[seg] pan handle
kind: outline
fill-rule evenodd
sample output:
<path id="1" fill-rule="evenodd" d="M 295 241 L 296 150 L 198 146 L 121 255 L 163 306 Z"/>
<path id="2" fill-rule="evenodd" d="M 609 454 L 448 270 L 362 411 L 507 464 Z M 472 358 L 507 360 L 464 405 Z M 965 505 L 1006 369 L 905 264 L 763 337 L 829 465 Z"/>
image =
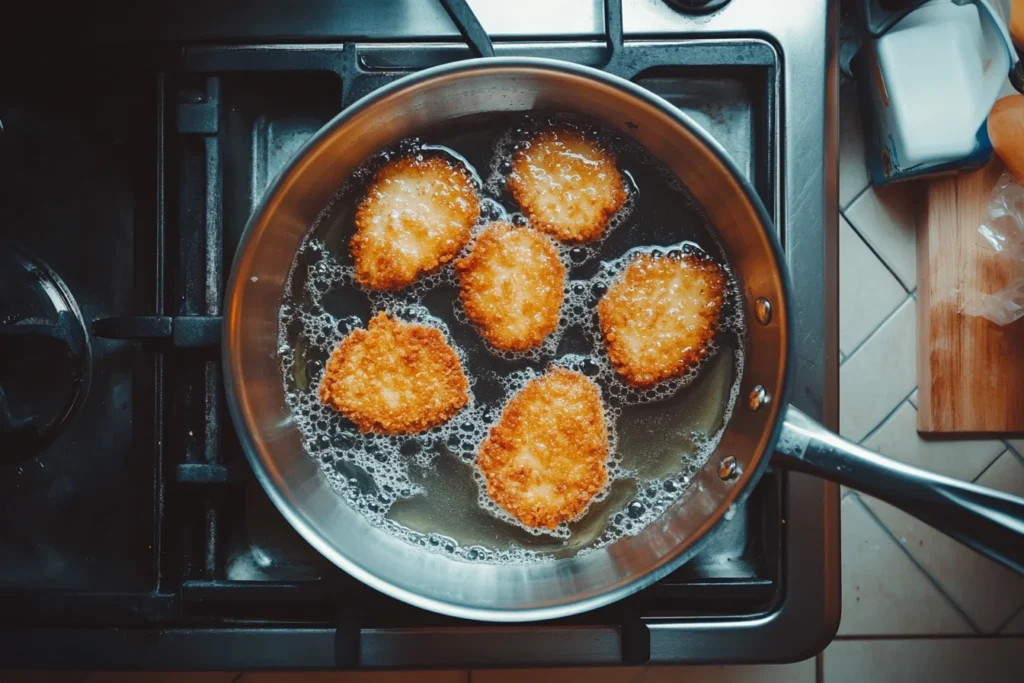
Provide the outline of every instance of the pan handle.
<path id="1" fill-rule="evenodd" d="M 847 486 L 892 504 L 982 554 L 1024 575 L 1024 499 L 912 467 L 865 449 L 833 433 L 793 406 L 788 406 L 776 448 L 777 463 L 787 468 L 812 474 Z"/>

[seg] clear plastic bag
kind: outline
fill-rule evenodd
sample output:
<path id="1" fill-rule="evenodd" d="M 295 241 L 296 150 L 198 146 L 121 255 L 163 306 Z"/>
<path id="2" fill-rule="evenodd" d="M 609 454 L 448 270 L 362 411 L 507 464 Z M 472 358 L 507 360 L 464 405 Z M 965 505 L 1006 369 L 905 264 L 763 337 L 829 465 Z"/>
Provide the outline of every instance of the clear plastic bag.
<path id="1" fill-rule="evenodd" d="M 1015 280 L 1009 285 L 998 292 L 991 294 L 978 294 L 971 300 L 964 303 L 963 308 L 964 312 L 969 315 L 983 317 L 999 325 L 1007 325 L 1019 319 L 1024 317 L 1024 277 Z"/>
<path id="2" fill-rule="evenodd" d="M 1004 172 L 993 189 L 992 197 L 983 217 L 983 221 L 978 230 L 983 245 L 1010 258 L 1024 261 L 1024 190 L 1009 173 Z"/>
<path id="3" fill-rule="evenodd" d="M 1024 190 L 1009 173 L 1004 172 L 993 189 L 992 197 L 984 213 L 982 222 L 978 229 L 978 239 L 982 245 L 1008 259 L 1024 262 Z M 992 294 L 976 293 L 963 304 L 965 314 L 983 317 L 999 325 L 1006 325 L 1024 317 L 1024 276 L 1015 280 L 1002 290 Z"/>

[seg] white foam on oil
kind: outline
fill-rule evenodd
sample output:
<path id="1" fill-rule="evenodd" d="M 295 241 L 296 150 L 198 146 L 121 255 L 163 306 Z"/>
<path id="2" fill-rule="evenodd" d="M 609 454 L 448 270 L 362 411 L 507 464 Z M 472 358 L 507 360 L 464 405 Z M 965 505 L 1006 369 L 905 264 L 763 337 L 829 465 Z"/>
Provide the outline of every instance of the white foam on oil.
<path id="1" fill-rule="evenodd" d="M 453 457 L 473 464 L 477 450 L 502 412 L 478 404 L 472 393 L 478 379 L 467 372 L 471 388 L 469 404 L 444 425 L 407 437 L 361 433 L 339 414 L 319 401 L 318 390 L 326 360 L 344 337 L 367 322 L 358 315 L 334 316 L 324 304 L 325 297 L 340 291 L 360 292 L 370 302 L 369 316 L 383 310 L 398 319 L 438 327 L 468 369 L 463 351 L 454 343 L 445 320 L 432 316 L 423 304 L 424 296 L 441 285 L 459 287 L 452 261 L 399 293 L 362 289 L 355 280 L 353 267 L 342 263 L 325 244 L 314 238 L 318 224 L 332 214 L 339 202 L 346 202 L 387 162 L 403 154 L 442 154 L 466 166 L 484 191 L 493 196 L 481 198 L 481 214 L 472 238 L 497 219 L 521 226 L 529 225 L 523 214 L 508 211 L 501 202 L 514 147 L 538 124 L 533 121 L 509 131 L 497 143 L 488 182 L 483 183 L 463 157 L 447 147 L 423 145 L 419 140 L 406 141 L 373 157 L 348 179 L 314 225 L 293 264 L 280 311 L 279 360 L 287 390 L 285 396 L 306 448 L 346 503 L 375 525 L 409 543 L 465 561 L 515 564 L 553 560 L 549 554 L 532 551 L 509 542 L 505 547 L 463 546 L 439 529 L 432 533 L 414 532 L 386 516 L 394 502 L 422 493 L 411 468 L 431 469 L 436 458 Z M 601 263 L 595 275 L 585 280 L 567 280 L 559 325 L 538 349 L 522 353 L 500 352 L 484 344 L 497 357 L 565 367 L 590 377 L 600 387 L 609 435 L 608 484 L 591 502 L 591 506 L 606 498 L 615 480 L 636 479 L 636 474 L 621 465 L 616 426 L 624 408 L 668 399 L 693 381 L 718 348 L 711 348 L 706 359 L 683 376 L 641 391 L 619 378 L 608 358 L 597 320 L 596 303 L 633 256 L 640 251 L 663 253 L 701 248 L 690 241 L 662 247 L 639 247 L 616 259 Z M 735 375 L 727 400 L 723 427 L 714 434 L 692 434 L 696 453 L 683 457 L 677 472 L 657 480 L 637 481 L 637 493 L 623 510 L 614 513 L 597 539 L 579 552 L 589 552 L 639 532 L 677 501 L 716 447 L 736 403 L 743 371 L 744 325 L 742 295 L 731 273 L 720 333 L 734 336 Z M 494 517 L 537 536 L 570 539 L 572 526 L 566 523 L 552 531 L 524 526 L 486 496 L 486 481 L 479 469 L 473 466 L 479 506 Z M 541 369 L 528 367 L 500 378 L 501 408 L 529 382 L 542 374 Z M 590 260 L 597 254 L 601 243 L 576 248 L 555 242 L 567 271 Z M 590 351 L 557 356 L 560 341 L 570 328 L 582 329 Z M 639 192 L 633 185 L 628 203 L 605 231 L 606 236 L 626 219 Z M 452 302 L 452 319 L 469 323 L 457 295 Z M 613 151 L 621 142 L 605 136 L 602 140 Z M 458 256 L 465 256 L 472 247 L 473 239 Z"/>

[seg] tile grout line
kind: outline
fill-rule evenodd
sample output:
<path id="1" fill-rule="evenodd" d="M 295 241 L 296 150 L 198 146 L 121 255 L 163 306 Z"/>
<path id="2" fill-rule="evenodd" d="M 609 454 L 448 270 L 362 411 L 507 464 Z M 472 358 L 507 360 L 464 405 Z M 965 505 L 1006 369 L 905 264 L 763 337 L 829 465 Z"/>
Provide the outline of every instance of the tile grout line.
<path id="1" fill-rule="evenodd" d="M 845 212 L 851 207 L 873 186 L 869 178 L 867 185 L 865 187 L 858 191 L 856 195 L 847 203 L 845 207 L 840 207 L 840 213 L 843 214 L 845 219 Z M 847 219 L 848 223 L 849 221 L 848 217 Z"/>
<path id="2" fill-rule="evenodd" d="M 908 558 L 937 590 L 950 604 L 953 608 L 975 632 L 976 637 L 986 635 L 955 600 L 951 597 L 937 580 L 926 570 L 910 552 L 905 545 L 877 516 L 871 508 L 862 501 L 858 495 L 857 501 L 867 513 L 885 532 Z"/>
<path id="3" fill-rule="evenodd" d="M 896 307 L 886 315 L 884 319 L 876 325 L 867 336 L 846 355 L 846 360 L 841 363 L 841 365 L 853 358 L 856 353 L 890 320 L 894 317 L 897 312 L 910 300 L 914 298 L 910 294 L 906 294 Z"/>
<path id="4" fill-rule="evenodd" d="M 906 303 L 909 298 L 914 298 L 912 294 L 906 296 L 900 300 L 892 310 L 886 312 L 882 320 L 875 327 L 870 330 L 865 338 L 857 344 L 850 353 L 845 353 L 840 349 L 841 358 L 840 359 L 840 366 L 850 359 L 892 316 Z"/>
<path id="5" fill-rule="evenodd" d="M 1000 440 L 1003 442 L 1007 449 L 1012 454 L 1024 465 L 1024 454 L 1019 453 L 1012 445 L 1010 445 L 1006 439 Z"/>
<path id="6" fill-rule="evenodd" d="M 1009 454 L 1011 458 L 1015 458 L 1024 467 L 1024 458 L 1009 445 L 1005 439 L 999 440 L 1006 448 L 990 463 L 981 472 L 973 481 L 975 483 L 1005 455 Z M 991 635 L 1005 635 L 1001 633 L 1017 616 L 1024 615 L 1024 603 L 1020 608 L 1009 616 L 1004 622 L 999 625 Z"/>
<path id="7" fill-rule="evenodd" d="M 1009 448 L 1004 442 L 1000 441 L 1006 447 L 989 463 L 984 467 L 980 473 L 971 480 L 972 483 L 977 483 L 980 478 L 989 470 L 993 467 L 995 463 L 1011 450 Z"/>
<path id="8" fill-rule="evenodd" d="M 917 389 L 916 385 L 909 393 L 900 400 L 863 438 L 856 442 L 859 445 L 861 445 L 882 428 L 905 403 L 909 403 L 910 398 Z"/>
<path id="9" fill-rule="evenodd" d="M 873 245 L 861 233 L 852 220 L 846 216 L 844 212 L 840 210 L 840 213 L 856 234 L 866 246 L 869 250 L 882 264 L 896 280 L 906 293 L 910 294 L 917 289 L 916 285 L 911 289 L 904 283 L 902 279 Z"/>
<path id="10" fill-rule="evenodd" d="M 1024 615 L 1024 604 L 1018 610 L 1013 613 L 995 630 L 994 634 L 999 635 L 1013 637 L 1015 637 L 1009 634 L 1003 634 L 1002 631 L 1019 616 Z"/>

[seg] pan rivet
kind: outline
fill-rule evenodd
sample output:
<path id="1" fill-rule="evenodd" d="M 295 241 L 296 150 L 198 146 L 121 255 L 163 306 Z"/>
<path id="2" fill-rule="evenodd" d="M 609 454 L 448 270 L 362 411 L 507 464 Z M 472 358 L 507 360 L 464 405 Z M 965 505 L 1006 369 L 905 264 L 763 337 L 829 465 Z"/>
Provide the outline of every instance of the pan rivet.
<path id="1" fill-rule="evenodd" d="M 762 385 L 756 385 L 751 392 L 748 401 L 749 410 L 756 411 L 764 405 L 770 403 L 771 397 Z"/>
<path id="2" fill-rule="evenodd" d="M 735 476 L 737 469 L 736 457 L 730 455 L 722 459 L 718 471 L 718 476 L 723 480 L 728 480 Z"/>
<path id="3" fill-rule="evenodd" d="M 755 302 L 754 308 L 756 320 L 762 325 L 766 325 L 771 321 L 772 313 L 771 303 L 765 297 L 759 297 Z"/>

